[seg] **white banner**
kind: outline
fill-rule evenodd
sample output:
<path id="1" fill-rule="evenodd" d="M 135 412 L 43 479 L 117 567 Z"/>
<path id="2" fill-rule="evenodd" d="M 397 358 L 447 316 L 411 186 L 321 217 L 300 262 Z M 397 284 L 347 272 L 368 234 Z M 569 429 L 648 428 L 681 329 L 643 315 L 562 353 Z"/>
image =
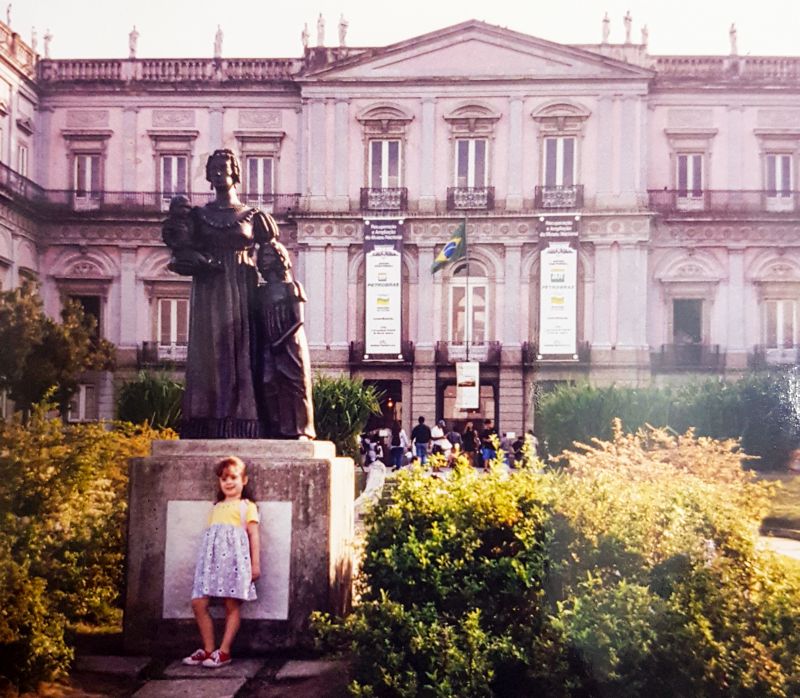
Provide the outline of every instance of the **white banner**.
<path id="1" fill-rule="evenodd" d="M 540 313 L 538 354 L 545 359 L 549 356 L 568 356 L 577 360 L 577 250 L 567 242 L 552 242 L 540 252 Z"/>
<path id="2" fill-rule="evenodd" d="M 463 361 L 455 363 L 457 380 L 456 393 L 456 409 L 461 410 L 472 410 L 479 409 L 480 405 L 480 382 L 479 377 L 480 363 L 472 361 L 469 362 Z"/>
<path id="3" fill-rule="evenodd" d="M 394 355 L 402 359 L 402 295 L 401 291 L 402 273 L 402 223 L 397 220 L 373 220 L 365 223 L 365 355 Z"/>

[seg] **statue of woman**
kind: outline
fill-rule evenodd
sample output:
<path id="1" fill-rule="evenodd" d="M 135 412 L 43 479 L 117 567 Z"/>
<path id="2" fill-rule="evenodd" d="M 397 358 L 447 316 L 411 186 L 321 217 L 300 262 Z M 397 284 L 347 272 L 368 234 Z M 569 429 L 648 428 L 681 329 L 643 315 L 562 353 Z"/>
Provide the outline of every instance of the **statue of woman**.
<path id="1" fill-rule="evenodd" d="M 258 289 L 259 334 L 256 379 L 257 393 L 265 432 L 274 438 L 297 439 L 315 439 L 309 353 L 304 327 L 303 304 L 307 299 L 302 285 L 293 278 L 288 252 L 278 240 L 279 228 L 270 217 L 267 221 L 267 235 L 259 241 L 257 264 L 263 283 Z"/>
<path id="2" fill-rule="evenodd" d="M 164 223 L 165 240 L 177 251 L 170 241 L 179 229 L 181 242 L 186 236 L 199 252 L 213 262 L 213 269 L 207 264 L 192 264 L 182 272 L 193 276 L 190 305 L 190 320 L 185 392 L 183 401 L 180 433 L 182 438 L 259 438 L 262 433 L 255 395 L 253 361 L 256 334 L 253 323 L 258 274 L 255 264 L 255 250 L 258 237 L 266 237 L 266 215 L 239 202 L 235 186 L 241 179 L 238 163 L 231 150 L 216 150 L 206 161 L 206 177 L 215 191 L 215 199 L 204 206 L 192 208 L 189 220 L 192 230 L 184 230 L 188 220 L 180 201 L 170 208 L 171 216 Z"/>
<path id="3" fill-rule="evenodd" d="M 186 197 L 175 197 L 170 204 L 170 215 L 163 223 L 162 236 L 173 252 L 170 269 L 193 278 L 190 305 L 189 340 L 180 432 L 181 438 L 314 438 L 309 355 L 303 327 L 302 303 L 307 299 L 301 285 L 293 279 L 287 249 L 277 241 L 280 230 L 272 217 L 240 202 L 234 186 L 240 182 L 240 168 L 232 150 L 215 150 L 206 162 L 206 177 L 215 191 L 215 199 L 202 207 L 190 208 Z"/>

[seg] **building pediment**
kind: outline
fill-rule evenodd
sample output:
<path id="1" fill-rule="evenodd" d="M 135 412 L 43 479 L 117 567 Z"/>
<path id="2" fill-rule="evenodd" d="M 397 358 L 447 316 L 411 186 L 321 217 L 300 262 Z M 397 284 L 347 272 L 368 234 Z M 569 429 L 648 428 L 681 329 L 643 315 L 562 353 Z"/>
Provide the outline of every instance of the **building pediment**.
<path id="1" fill-rule="evenodd" d="M 551 42 L 477 21 L 471 21 L 342 60 L 306 74 L 304 81 L 359 81 L 434 80 L 438 82 L 454 79 L 475 81 L 506 79 L 565 80 L 586 79 L 647 79 L 653 76 L 651 71 L 599 55 L 586 50 Z"/>

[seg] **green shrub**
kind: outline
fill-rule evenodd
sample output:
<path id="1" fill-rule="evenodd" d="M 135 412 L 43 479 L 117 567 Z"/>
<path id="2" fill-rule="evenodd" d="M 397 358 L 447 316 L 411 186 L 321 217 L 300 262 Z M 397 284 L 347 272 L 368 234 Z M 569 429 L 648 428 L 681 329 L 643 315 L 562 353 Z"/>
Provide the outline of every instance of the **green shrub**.
<path id="1" fill-rule="evenodd" d="M 359 451 L 358 437 L 363 431 L 370 416 L 381 413 L 379 401 L 381 395 L 374 386 L 364 384 L 363 379 L 344 376 L 334 377 L 319 374 L 313 382 L 313 396 L 315 425 L 318 439 L 333 441 L 340 455 L 350 456 L 357 460 Z"/>
<path id="2" fill-rule="evenodd" d="M 0 672 L 10 682 L 23 687 L 48 678 L 62 669 L 70 656 L 63 639 L 64 623 L 106 623 L 118 619 L 123 576 L 127 498 L 127 459 L 148 454 L 152 438 L 172 438 L 175 434 L 122 423 L 65 425 L 61 420 L 47 417 L 52 405 L 35 405 L 27 425 L 15 418 L 0 423 L 0 574 L 0 656 L 10 656 L 17 652 L 30 653 L 30 661 L 2 662 Z"/>
<path id="3" fill-rule="evenodd" d="M 155 428 L 169 428 L 175 430 L 179 429 L 181 414 L 181 406 L 184 390 L 184 384 L 164 374 L 155 375 L 141 371 L 134 380 L 124 383 L 120 388 L 117 406 L 118 418 L 122 421 L 138 424 L 146 422 Z"/>
<path id="4" fill-rule="evenodd" d="M 609 440 L 564 455 L 561 469 L 541 474 L 527 467 L 508 475 L 496 466 L 487 477 L 460 466 L 447 481 L 417 471 L 400 473 L 392 503 L 371 513 L 362 570 L 360 605 L 343 622 L 319 615 L 315 620 L 323 641 L 351 652 L 354 659 L 354 696 L 642 696 L 789 696 L 800 691 L 800 587 L 775 560 L 755 548 L 755 530 L 768 500 L 769 490 L 741 467 L 737 444 L 650 429 L 627 435 L 617 423 Z"/>
<path id="5" fill-rule="evenodd" d="M 611 438 L 610 424 L 614 418 L 619 418 L 630 432 L 647 425 L 668 426 L 680 434 L 692 427 L 698 435 L 720 439 L 739 438 L 744 452 L 759 458 L 751 466 L 760 469 L 772 469 L 784 466 L 791 450 L 800 446 L 800 415 L 796 408 L 798 401 L 798 378 L 794 372 L 784 373 L 752 375 L 737 382 L 711 380 L 675 387 L 633 389 L 613 387 L 597 388 L 586 385 L 561 387 L 541 397 L 537 414 L 537 423 L 551 455 L 556 455 L 576 442 L 587 443 L 594 437 L 606 440 Z"/>

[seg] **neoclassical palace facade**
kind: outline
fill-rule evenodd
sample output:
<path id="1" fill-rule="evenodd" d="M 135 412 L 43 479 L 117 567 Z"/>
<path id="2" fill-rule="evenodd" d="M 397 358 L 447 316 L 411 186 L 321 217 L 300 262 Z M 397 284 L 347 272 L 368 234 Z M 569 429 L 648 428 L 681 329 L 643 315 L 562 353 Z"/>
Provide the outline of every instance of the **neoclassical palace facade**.
<path id="1" fill-rule="evenodd" d="M 384 411 L 409 425 L 416 416 L 456 419 L 494 417 L 502 430 L 519 431 L 533 424 L 535 393 L 563 381 L 644 385 L 708 375 L 731 377 L 753 368 L 797 362 L 800 291 L 800 197 L 796 181 L 800 157 L 800 57 L 652 56 L 642 44 L 563 45 L 473 20 L 391 45 L 362 48 L 310 46 L 300 58 L 51 60 L 37 56 L 5 24 L 0 26 L 0 285 L 8 290 L 27 276 L 38 280 L 48 313 L 58 313 L 63 297 L 75 297 L 98 318 L 101 333 L 118 347 L 118 371 L 112 375 L 88 375 L 72 407 L 75 420 L 113 416 L 114 388 L 141 368 L 180 370 L 186 347 L 190 280 L 170 273 L 159 227 L 171 195 L 182 192 L 200 204 L 210 195 L 203 171 L 207 155 L 218 147 L 232 148 L 242 159 L 242 199 L 273 212 L 308 295 L 306 324 L 315 370 L 363 376 L 385 389 Z M 479 361 L 480 407 L 467 413 L 456 405 L 456 361 Z M 432 262 L 465 219 L 468 256 L 432 274 Z M 382 245 L 364 233 L 377 223 L 393 232 Z M 400 262 L 383 267 L 371 257 L 376 249 Z"/>

